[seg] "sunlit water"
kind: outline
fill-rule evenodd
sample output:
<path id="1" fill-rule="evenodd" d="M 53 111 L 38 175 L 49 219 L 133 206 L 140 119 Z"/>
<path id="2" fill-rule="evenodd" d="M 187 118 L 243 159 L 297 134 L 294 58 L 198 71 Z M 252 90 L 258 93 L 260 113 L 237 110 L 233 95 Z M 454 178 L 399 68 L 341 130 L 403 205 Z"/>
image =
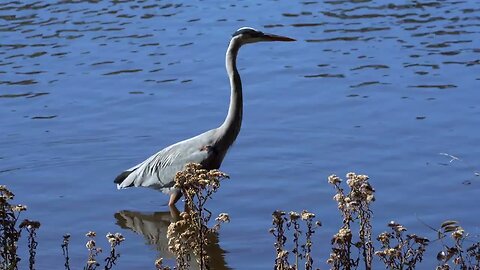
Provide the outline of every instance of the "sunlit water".
<path id="1" fill-rule="evenodd" d="M 18 201 L 30 206 L 25 217 L 41 220 L 37 261 L 38 269 L 63 268 L 60 243 L 65 232 L 72 235 L 70 248 L 72 264 L 80 268 L 86 257 L 84 232 L 94 229 L 101 236 L 108 232 L 121 231 L 127 239 L 120 248 L 122 254 L 117 269 L 153 269 L 153 261 L 159 256 L 171 258 L 167 251 L 165 232 L 171 217 L 166 206 L 167 197 L 146 188 L 117 191 L 111 180 L 121 171 L 139 162 L 165 146 L 219 125 L 226 114 L 230 88 L 224 69 L 224 55 L 231 33 L 241 26 L 252 26 L 263 30 L 296 38 L 297 43 L 274 43 L 249 45 L 241 49 L 238 63 L 244 86 L 244 122 L 238 140 L 225 159 L 221 169 L 231 175 L 209 206 L 214 213 L 229 212 L 232 222 L 223 227 L 215 247 L 216 269 L 270 269 L 274 260 L 273 237 L 268 233 L 274 209 L 295 210 L 310 209 L 325 225 L 316 234 L 315 265 L 324 268 L 330 239 L 341 222 L 326 177 L 333 173 L 343 175 L 350 171 L 368 174 L 378 194 L 374 206 L 374 226 L 376 234 L 386 229 L 386 223 L 394 219 L 413 232 L 433 239 L 436 234 L 421 222 L 437 227 L 445 219 L 457 219 L 470 233 L 479 234 L 480 159 L 480 93 L 480 1 L 301 1 L 297 3 L 290 1 L 144 1 L 2 1 L 0 8 L 0 181 L 16 193 Z M 432 269 L 439 246 L 433 246 L 423 267 Z"/>

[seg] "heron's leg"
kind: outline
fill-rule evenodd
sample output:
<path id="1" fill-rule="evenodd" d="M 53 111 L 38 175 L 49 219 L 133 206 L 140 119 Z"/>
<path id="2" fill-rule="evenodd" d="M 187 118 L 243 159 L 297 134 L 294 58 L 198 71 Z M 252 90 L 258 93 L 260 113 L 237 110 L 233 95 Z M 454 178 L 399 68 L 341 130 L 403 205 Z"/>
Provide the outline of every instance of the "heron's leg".
<path id="1" fill-rule="evenodd" d="M 168 205 L 171 206 L 175 205 L 177 201 L 181 198 L 182 194 L 182 192 L 178 189 L 176 189 L 171 192 L 169 201 Z"/>
<path id="2" fill-rule="evenodd" d="M 175 205 L 170 205 L 169 207 L 171 216 L 172 218 L 172 222 L 176 222 L 180 220 L 181 220 L 180 213 L 180 212 Z"/>

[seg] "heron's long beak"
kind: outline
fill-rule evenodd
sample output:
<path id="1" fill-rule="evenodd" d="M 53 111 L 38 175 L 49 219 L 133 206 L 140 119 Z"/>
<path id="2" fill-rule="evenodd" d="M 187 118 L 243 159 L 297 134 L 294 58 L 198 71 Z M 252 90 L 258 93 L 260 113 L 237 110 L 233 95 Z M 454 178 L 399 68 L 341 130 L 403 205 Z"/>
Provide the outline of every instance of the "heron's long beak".
<path id="1" fill-rule="evenodd" d="M 296 41 L 295 39 L 284 36 L 277 35 L 271 34 L 269 34 L 265 33 L 263 37 L 265 38 L 265 41 L 288 41 L 288 42 L 292 41 Z"/>

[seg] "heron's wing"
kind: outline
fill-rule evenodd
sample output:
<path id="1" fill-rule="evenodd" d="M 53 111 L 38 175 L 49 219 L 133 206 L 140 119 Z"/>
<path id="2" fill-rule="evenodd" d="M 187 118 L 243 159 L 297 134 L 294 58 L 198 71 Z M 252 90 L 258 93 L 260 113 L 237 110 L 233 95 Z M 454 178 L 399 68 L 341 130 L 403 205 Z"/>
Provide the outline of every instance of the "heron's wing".
<path id="1" fill-rule="evenodd" d="M 180 142 L 170 146 L 156 153 L 143 162 L 127 170 L 124 174 L 127 174 L 124 180 L 118 184 L 118 188 L 124 188 L 132 186 L 136 187 L 140 186 L 163 190 L 173 187 L 175 174 L 179 171 L 183 170 L 185 165 L 193 162 L 202 164 L 212 153 L 202 148 L 202 143 L 198 142 L 197 138 L 192 138 L 192 139 Z"/>

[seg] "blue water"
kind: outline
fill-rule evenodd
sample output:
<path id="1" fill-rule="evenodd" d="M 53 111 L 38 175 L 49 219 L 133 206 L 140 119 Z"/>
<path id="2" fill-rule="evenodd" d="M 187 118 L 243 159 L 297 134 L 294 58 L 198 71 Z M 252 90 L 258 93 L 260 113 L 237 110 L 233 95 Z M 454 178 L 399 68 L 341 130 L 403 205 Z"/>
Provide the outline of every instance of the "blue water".
<path id="1" fill-rule="evenodd" d="M 238 62 L 244 88 L 244 119 L 240 135 L 224 161 L 221 169 L 231 175 L 208 206 L 214 213 L 229 212 L 232 222 L 222 228 L 214 253 L 218 258 L 215 269 L 270 269 L 274 259 L 273 237 L 268 233 L 273 210 L 311 210 L 324 224 L 316 235 L 315 265 L 325 268 L 330 239 L 341 223 L 333 198 L 334 190 L 325 180 L 333 172 L 342 176 L 350 171 L 369 175 L 377 193 L 374 205 L 374 228 L 376 235 L 386 229 L 386 222 L 396 220 L 418 235 L 435 238 L 435 234 L 422 221 L 434 227 L 447 219 L 459 220 L 464 228 L 474 234 L 479 234 L 480 151 L 478 146 L 480 135 L 480 38 L 480 1 L 401 2 L 389 1 L 193 1 L 127 1 L 9 1 L 0 3 L 0 184 L 6 184 L 29 209 L 24 217 L 41 220 L 37 269 L 63 268 L 60 245 L 64 233 L 72 234 L 71 251 L 72 264 L 80 268 L 86 257 L 84 232 L 97 230 L 100 245 L 106 248 L 107 243 L 100 240 L 107 232 L 121 231 L 127 239 L 120 248 L 122 255 L 116 269 L 153 268 L 153 262 L 159 256 L 170 258 L 165 243 L 165 232 L 170 219 L 165 195 L 146 189 L 117 191 L 112 181 L 119 172 L 136 164 L 167 145 L 218 126 L 224 119 L 228 107 L 229 87 L 224 68 L 224 54 L 231 34 L 240 27 L 249 26 L 298 39 L 297 43 L 269 43 L 248 45 L 241 49 Z M 433 246 L 422 267 L 432 268 L 440 246 Z"/>

